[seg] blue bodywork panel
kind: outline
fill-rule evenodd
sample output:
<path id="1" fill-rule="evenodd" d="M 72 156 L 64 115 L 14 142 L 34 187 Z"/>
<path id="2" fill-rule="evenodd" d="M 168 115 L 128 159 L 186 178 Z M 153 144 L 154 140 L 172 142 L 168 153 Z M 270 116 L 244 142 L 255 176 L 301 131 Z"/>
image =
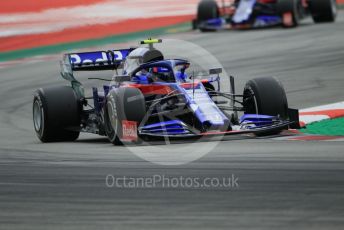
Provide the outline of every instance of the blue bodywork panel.
<path id="1" fill-rule="evenodd" d="M 116 68 L 119 64 L 121 64 L 132 50 L 133 49 L 121 49 L 123 50 L 101 51 L 90 52 L 76 53 L 68 54 L 69 59 L 72 66 L 72 70 L 87 70 L 112 69 Z"/>
<path id="2" fill-rule="evenodd" d="M 258 28 L 259 27 L 265 27 L 269 26 L 280 25 L 282 22 L 282 18 L 279 16 L 273 16 L 265 15 L 267 16 L 261 15 L 263 16 L 257 16 L 254 23 L 254 27 Z"/>
<path id="3" fill-rule="evenodd" d="M 221 28 L 228 23 L 226 21 L 224 18 L 213 18 L 215 19 L 211 19 L 207 20 L 206 25 L 212 27 L 217 28 Z"/>
<path id="4" fill-rule="evenodd" d="M 209 96 L 202 83 L 198 83 L 198 84 L 188 88 L 183 88 L 179 86 L 181 91 L 185 96 L 187 100 L 189 108 L 193 111 L 196 117 L 198 118 L 202 125 L 208 126 L 213 128 L 211 129 L 217 129 L 229 124 L 229 120 L 216 105 L 213 101 Z"/>
<path id="5" fill-rule="evenodd" d="M 253 8 L 256 2 L 256 0 L 247 0 L 243 1 L 240 1 L 239 6 L 238 6 L 232 19 L 233 23 L 237 23 L 236 24 L 247 22 L 250 18 L 253 11 Z"/>
<path id="6" fill-rule="evenodd" d="M 165 135 L 187 134 L 191 134 L 191 133 L 187 128 L 185 124 L 179 120 L 173 120 L 169 121 L 165 121 L 148 125 L 142 127 L 141 129 L 141 133 L 146 134 Z"/>
<path id="7" fill-rule="evenodd" d="M 273 116 L 266 115 L 252 114 L 244 114 L 240 119 L 240 124 L 253 124 L 257 127 L 262 126 L 272 125 L 273 123 L 273 121 L 277 120 L 277 117 Z"/>

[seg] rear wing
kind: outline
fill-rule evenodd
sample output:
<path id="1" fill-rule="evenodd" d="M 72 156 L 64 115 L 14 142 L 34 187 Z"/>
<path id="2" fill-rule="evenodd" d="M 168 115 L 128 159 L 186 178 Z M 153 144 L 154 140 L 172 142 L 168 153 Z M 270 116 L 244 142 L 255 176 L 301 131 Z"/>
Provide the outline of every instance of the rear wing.
<path id="1" fill-rule="evenodd" d="M 105 51 L 99 51 L 91 52 L 75 53 L 65 54 L 63 58 L 62 64 L 66 65 L 70 64 L 71 71 L 86 71 L 109 70 L 113 70 L 118 68 L 123 62 L 129 54 L 134 48 L 130 49 L 113 50 Z"/>
<path id="2" fill-rule="evenodd" d="M 85 71 L 114 70 L 119 68 L 129 54 L 135 48 L 131 48 L 127 49 L 104 51 L 87 52 L 79 53 L 75 53 L 65 54 L 61 63 L 61 76 L 65 79 L 71 82 L 73 88 L 80 98 L 84 98 L 84 90 L 82 84 L 74 78 L 73 71 Z"/>

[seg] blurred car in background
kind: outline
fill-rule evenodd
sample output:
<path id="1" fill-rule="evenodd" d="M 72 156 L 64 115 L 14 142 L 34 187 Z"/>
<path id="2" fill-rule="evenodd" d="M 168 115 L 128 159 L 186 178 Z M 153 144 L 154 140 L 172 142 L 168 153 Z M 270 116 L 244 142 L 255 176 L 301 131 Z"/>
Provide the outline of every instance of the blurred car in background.
<path id="1" fill-rule="evenodd" d="M 267 27 L 280 25 L 286 28 L 290 28 L 298 26 L 301 20 L 311 15 L 315 23 L 330 22 L 334 22 L 337 14 L 337 5 L 336 0 L 238 0 L 226 2 L 222 0 L 222 7 L 220 8 L 218 3 L 213 0 L 203 0 L 198 4 L 197 17 L 193 22 L 193 29 L 199 29 L 204 32 L 209 31 L 213 31 L 233 28 L 238 29 L 245 29 Z"/>

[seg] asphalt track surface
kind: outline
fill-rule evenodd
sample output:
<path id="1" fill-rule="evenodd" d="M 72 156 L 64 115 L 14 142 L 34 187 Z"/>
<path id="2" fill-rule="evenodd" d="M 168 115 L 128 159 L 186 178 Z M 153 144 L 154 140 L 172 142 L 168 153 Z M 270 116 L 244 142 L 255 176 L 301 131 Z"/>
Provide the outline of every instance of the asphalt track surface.
<path id="1" fill-rule="evenodd" d="M 33 133 L 31 114 L 31 102 L 34 89 L 54 84 L 65 84 L 58 76 L 59 67 L 56 61 L 22 64 L 0 70 L 0 92 L 1 96 L 0 115 L 0 229 L 231 229 L 344 229 L 344 143 L 312 141 L 307 142 L 249 138 L 231 138 L 221 142 L 207 155 L 191 163 L 177 166 L 166 166 L 150 163 L 134 155 L 127 148 L 111 146 L 105 138 L 83 135 L 76 143 L 63 143 L 41 144 Z M 299 108 L 307 107 L 344 100 L 343 90 L 344 86 L 344 16 L 341 12 L 337 23 L 316 25 L 307 20 L 297 29 L 284 30 L 280 28 L 252 31 L 232 31 L 202 34 L 193 32 L 177 35 L 205 47 L 218 58 L 227 70 L 236 76 L 238 90 L 249 78 L 274 75 L 278 77 L 286 87 L 290 105 Z M 136 178 L 163 175 L 167 177 L 216 178 L 229 177 L 234 174 L 240 187 L 230 188 L 219 187 L 207 188 L 165 188 L 161 184 L 153 188 L 106 188 L 105 177 L 109 174 Z M 170 145 L 161 145 L 167 151 L 187 144 L 177 142 Z M 208 142 L 200 142 L 198 148 L 203 148 Z"/>

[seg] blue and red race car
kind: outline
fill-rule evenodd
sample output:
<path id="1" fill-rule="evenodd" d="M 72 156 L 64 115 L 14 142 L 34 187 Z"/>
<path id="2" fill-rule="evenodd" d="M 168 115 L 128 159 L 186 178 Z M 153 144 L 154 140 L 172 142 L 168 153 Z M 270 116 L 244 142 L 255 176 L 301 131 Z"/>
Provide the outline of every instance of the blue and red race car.
<path id="1" fill-rule="evenodd" d="M 33 104 L 33 121 L 35 130 L 38 137 L 42 142 L 67 141 L 73 141 L 77 139 L 81 131 L 106 136 L 115 145 L 125 142 L 139 142 L 143 139 L 157 137 L 180 138 L 251 133 L 258 135 L 266 135 L 277 134 L 289 127 L 298 128 L 298 111 L 289 108 L 285 92 L 280 82 L 272 78 L 259 78 L 248 81 L 242 94 L 235 94 L 234 78 L 230 77 L 231 87 L 224 91 L 220 91 L 220 80 L 221 68 L 210 69 L 206 77 L 197 77 L 195 73 L 188 71 L 191 64 L 188 60 L 180 59 L 165 59 L 162 52 L 154 48 L 153 44 L 162 41 L 157 39 L 149 39 L 141 42 L 149 47 L 144 47 L 116 50 L 66 54 L 61 62 L 61 76 L 71 82 L 71 86 L 56 86 L 38 89 L 34 95 Z M 116 74 L 110 79 L 98 79 L 109 82 L 100 89 L 93 87 L 92 96 L 86 96 L 83 86 L 74 76 L 73 71 L 99 71 L 101 70 L 115 70 Z"/>
<path id="2" fill-rule="evenodd" d="M 198 4 L 197 17 L 193 22 L 194 29 L 199 29 L 202 31 L 214 31 L 232 28 L 237 29 L 243 29 L 267 27 L 281 25 L 287 28 L 299 26 L 300 20 L 311 15 L 315 23 L 328 22 L 334 22 L 337 14 L 337 5 L 336 0 L 240 0 L 230 1 L 230 4 L 223 3 L 223 7 L 219 7 L 216 1 L 212 0 L 203 0 Z"/>

